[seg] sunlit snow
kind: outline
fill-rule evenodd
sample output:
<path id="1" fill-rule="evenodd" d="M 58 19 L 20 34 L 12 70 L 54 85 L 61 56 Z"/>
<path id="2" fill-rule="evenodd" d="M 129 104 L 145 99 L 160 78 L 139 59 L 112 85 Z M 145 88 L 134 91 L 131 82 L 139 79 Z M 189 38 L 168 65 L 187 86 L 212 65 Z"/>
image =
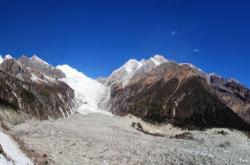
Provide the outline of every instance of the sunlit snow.
<path id="1" fill-rule="evenodd" d="M 20 150 L 17 146 L 14 141 L 13 141 L 5 134 L 1 132 L 0 133 L 0 143 L 3 149 L 3 150 L 10 159 L 14 161 L 14 162 L 6 160 L 1 154 L 0 157 L 0 164 L 13 165 L 31 165 L 33 164 Z"/>
<path id="2" fill-rule="evenodd" d="M 62 78 L 61 80 L 68 84 L 75 92 L 75 98 L 77 103 L 78 103 L 77 107 L 77 111 L 83 114 L 94 113 L 99 113 L 110 114 L 110 113 L 104 110 L 103 110 L 99 107 L 99 103 L 103 100 L 105 100 L 107 96 L 108 98 L 109 89 L 110 88 L 108 88 L 102 84 L 88 77 L 82 73 L 71 67 L 67 65 L 60 65 L 56 67 L 61 70 L 65 73 L 66 77 L 67 78 Z"/>

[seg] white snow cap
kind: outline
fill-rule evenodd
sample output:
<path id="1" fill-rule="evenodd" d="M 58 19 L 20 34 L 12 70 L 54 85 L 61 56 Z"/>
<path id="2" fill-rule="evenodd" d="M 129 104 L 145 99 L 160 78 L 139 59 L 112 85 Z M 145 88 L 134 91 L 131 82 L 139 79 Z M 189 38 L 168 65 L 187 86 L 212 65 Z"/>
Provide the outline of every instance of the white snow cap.
<path id="1" fill-rule="evenodd" d="M 142 67 L 146 70 L 150 70 L 164 63 L 168 62 L 168 61 L 164 56 L 160 55 L 155 55 L 147 60 L 143 59 L 142 59 L 139 61 L 135 59 L 131 59 L 127 61 L 124 65 L 117 69 L 113 71 L 111 75 L 108 78 L 109 81 L 114 82 L 122 82 L 123 87 L 125 87 L 133 76 L 134 76 L 136 72 L 140 70 Z"/>
<path id="2" fill-rule="evenodd" d="M 144 65 L 147 65 L 151 60 L 151 63 L 152 61 L 155 66 L 161 65 L 160 64 L 168 62 L 170 60 L 167 60 L 164 56 L 160 55 L 158 55 L 158 54 L 154 56 L 148 59 L 149 60 L 142 59 L 139 61 L 135 59 L 131 59 L 126 62 L 123 66 L 113 72 L 116 72 L 120 70 L 125 69 L 125 71 L 129 73 L 134 71 L 140 68 Z"/>
<path id="3" fill-rule="evenodd" d="M 123 68 L 125 68 L 126 72 L 128 72 L 128 73 L 138 69 L 144 65 L 145 65 L 151 61 L 153 62 L 155 66 L 157 66 L 163 63 L 169 62 L 168 61 L 164 56 L 160 55 L 159 56 L 158 54 L 154 56 L 148 59 L 149 60 L 142 59 L 139 61 L 138 61 L 135 59 L 131 59 L 126 62 L 120 69 Z"/>
<path id="4" fill-rule="evenodd" d="M 0 65 L 3 61 L 3 58 L 1 54 L 0 57 Z"/>
<path id="5" fill-rule="evenodd" d="M 38 62 L 43 63 L 49 65 L 48 63 L 40 58 L 35 54 L 29 59 L 34 60 Z"/>
<path id="6" fill-rule="evenodd" d="M 126 72 L 131 72 L 136 69 L 140 67 L 142 64 L 138 61 L 135 59 L 130 59 L 130 60 L 126 62 L 123 66 L 125 68 Z"/>
<path id="7" fill-rule="evenodd" d="M 160 55 L 156 54 L 158 55 L 154 55 L 156 56 L 150 58 L 149 60 L 152 60 L 156 66 L 160 65 L 160 64 L 168 62 L 170 60 L 167 60 L 164 56 Z"/>
<path id="8" fill-rule="evenodd" d="M 6 56 L 5 54 L 4 60 L 10 59 L 14 58 L 9 54 L 7 54 Z"/>

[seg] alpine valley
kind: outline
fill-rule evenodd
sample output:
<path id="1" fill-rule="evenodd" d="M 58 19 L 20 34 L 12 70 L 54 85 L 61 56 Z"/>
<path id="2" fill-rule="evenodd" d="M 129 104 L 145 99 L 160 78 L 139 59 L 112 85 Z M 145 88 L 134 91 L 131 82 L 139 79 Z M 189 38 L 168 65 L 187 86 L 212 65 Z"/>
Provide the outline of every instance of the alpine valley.
<path id="1" fill-rule="evenodd" d="M 23 56 L 17 59 L 7 55 L 0 60 L 0 164 L 21 165 L 29 165 L 34 164 L 43 165 L 47 164 L 60 165 L 107 164 L 216 164 L 250 164 L 250 90 L 239 82 L 232 79 L 228 80 L 214 73 L 207 73 L 190 63 L 177 63 L 160 55 L 156 55 L 148 59 L 137 60 L 133 59 L 128 60 L 124 65 L 112 72 L 110 76 L 93 79 L 80 72 L 68 65 L 61 65 L 54 67 L 35 55 L 31 57 Z"/>

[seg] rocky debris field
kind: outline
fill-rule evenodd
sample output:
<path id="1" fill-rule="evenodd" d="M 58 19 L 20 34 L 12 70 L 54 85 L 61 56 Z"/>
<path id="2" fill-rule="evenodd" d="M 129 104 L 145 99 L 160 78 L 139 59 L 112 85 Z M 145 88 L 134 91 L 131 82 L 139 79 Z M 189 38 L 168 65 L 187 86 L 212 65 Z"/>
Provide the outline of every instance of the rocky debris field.
<path id="1" fill-rule="evenodd" d="M 215 165 L 232 164 L 250 164 L 250 140 L 246 135 L 236 130 L 220 129 L 209 129 L 205 131 L 194 131 L 182 130 L 170 125 L 156 126 L 145 123 L 139 119 L 132 116 L 123 117 L 111 116 L 100 114 L 92 114 L 84 115 L 76 114 L 70 118 L 46 121 L 42 121 L 32 120 L 16 126 L 10 126 L 9 133 L 16 137 L 29 156 L 32 151 L 42 156 L 43 161 L 37 161 L 38 164 L 75 165 L 90 164 L 185 164 L 211 164 Z"/>

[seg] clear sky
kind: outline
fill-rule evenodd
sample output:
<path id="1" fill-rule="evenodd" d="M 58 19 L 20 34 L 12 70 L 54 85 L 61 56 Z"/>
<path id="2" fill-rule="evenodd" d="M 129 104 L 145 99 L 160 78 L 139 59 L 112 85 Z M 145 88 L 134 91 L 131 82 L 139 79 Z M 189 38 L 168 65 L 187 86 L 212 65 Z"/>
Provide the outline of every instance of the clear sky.
<path id="1" fill-rule="evenodd" d="M 98 0 L 0 0 L 0 54 L 11 54 L 15 57 L 25 54 L 29 55 L 36 54 L 48 62 L 54 65 L 66 63 L 79 70 L 91 77 L 106 76 L 129 59 L 134 58 L 138 59 L 147 58 L 155 54 L 163 54 L 166 58 L 180 62 L 187 62 L 192 63 L 207 72 L 215 72 L 228 78 L 233 77 L 249 87 L 250 86 L 250 1 L 244 0 Z"/>

